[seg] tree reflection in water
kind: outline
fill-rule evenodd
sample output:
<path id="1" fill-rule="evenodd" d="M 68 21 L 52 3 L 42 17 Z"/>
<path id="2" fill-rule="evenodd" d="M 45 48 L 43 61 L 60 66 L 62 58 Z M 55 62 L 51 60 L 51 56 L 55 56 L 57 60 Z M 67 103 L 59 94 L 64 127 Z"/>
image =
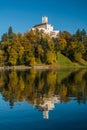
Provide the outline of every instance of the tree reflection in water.
<path id="1" fill-rule="evenodd" d="M 55 105 L 53 104 L 58 103 L 66 102 L 64 103 L 66 103 L 73 99 L 77 100 L 78 104 L 83 103 L 85 104 L 87 99 L 87 71 L 84 69 L 74 71 L 70 70 L 57 70 L 59 71 L 53 70 L 36 70 L 30 69 L 32 70 L 24 71 L 1 71 L 0 74 L 0 93 L 2 94 L 4 101 L 9 101 L 9 106 L 10 104 L 11 108 L 14 106 L 14 102 L 21 101 L 19 102 L 26 101 L 34 105 L 35 105 L 35 107 L 41 111 L 43 111 L 43 117 L 45 118 L 49 118 L 49 114 L 48 116 L 49 110 L 50 110 L 54 109 Z"/>

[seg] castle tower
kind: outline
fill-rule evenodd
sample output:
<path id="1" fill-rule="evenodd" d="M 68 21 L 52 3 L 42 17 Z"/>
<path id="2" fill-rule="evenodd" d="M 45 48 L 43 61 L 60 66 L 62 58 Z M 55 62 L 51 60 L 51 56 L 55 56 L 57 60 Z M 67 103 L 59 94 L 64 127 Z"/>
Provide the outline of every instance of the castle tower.
<path id="1" fill-rule="evenodd" d="M 48 23 L 48 17 L 44 16 L 42 18 L 42 23 Z"/>

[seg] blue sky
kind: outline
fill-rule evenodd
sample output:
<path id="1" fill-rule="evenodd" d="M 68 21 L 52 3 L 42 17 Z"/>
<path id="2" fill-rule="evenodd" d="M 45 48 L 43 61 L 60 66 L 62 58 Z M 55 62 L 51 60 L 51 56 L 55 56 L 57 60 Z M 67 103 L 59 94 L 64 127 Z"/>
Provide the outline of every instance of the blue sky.
<path id="1" fill-rule="evenodd" d="M 0 38 L 2 34 L 8 31 L 9 26 L 12 26 L 14 32 L 16 33 L 20 32 L 23 33 L 27 31 L 29 29 L 36 24 L 42 23 L 41 22 L 41 17 L 44 16 L 48 16 L 49 22 L 51 24 L 54 26 L 55 30 L 61 30 L 61 31 L 65 30 L 70 32 L 71 33 L 75 33 L 78 28 L 82 29 L 84 28 L 87 32 L 87 0 L 0 0 Z"/>

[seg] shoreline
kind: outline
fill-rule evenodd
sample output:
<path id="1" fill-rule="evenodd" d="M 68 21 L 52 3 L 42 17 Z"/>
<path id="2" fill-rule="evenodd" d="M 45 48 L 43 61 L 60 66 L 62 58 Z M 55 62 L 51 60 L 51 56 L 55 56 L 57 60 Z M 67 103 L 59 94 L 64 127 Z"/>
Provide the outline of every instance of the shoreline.
<path id="1" fill-rule="evenodd" d="M 29 69 L 33 68 L 29 66 L 2 66 L 1 68 L 0 66 L 0 70 L 15 70 L 13 69 L 18 70 Z"/>
<path id="2" fill-rule="evenodd" d="M 70 68 L 87 68 L 87 66 L 61 66 L 57 64 L 48 65 L 43 64 L 41 65 L 26 66 L 22 65 L 16 66 L 4 66 L 0 67 L 0 71 L 3 70 L 24 70 L 35 69 L 39 70 L 38 69 L 40 70 L 43 69 L 57 69 Z"/>
<path id="3" fill-rule="evenodd" d="M 18 66 L 4 66 L 0 67 L 0 70 L 23 70 L 36 69 L 49 69 L 50 67 L 50 65 L 40 65 L 28 66 L 20 65 Z"/>

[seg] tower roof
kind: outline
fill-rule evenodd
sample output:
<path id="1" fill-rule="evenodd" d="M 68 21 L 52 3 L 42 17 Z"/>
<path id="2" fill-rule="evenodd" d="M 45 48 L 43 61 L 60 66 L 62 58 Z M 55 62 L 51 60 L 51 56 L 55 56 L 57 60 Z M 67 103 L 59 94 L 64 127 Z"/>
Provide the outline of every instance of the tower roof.
<path id="1" fill-rule="evenodd" d="M 32 27 L 34 27 L 34 28 L 45 25 L 48 23 L 40 23 L 42 24 L 38 24 Z"/>

